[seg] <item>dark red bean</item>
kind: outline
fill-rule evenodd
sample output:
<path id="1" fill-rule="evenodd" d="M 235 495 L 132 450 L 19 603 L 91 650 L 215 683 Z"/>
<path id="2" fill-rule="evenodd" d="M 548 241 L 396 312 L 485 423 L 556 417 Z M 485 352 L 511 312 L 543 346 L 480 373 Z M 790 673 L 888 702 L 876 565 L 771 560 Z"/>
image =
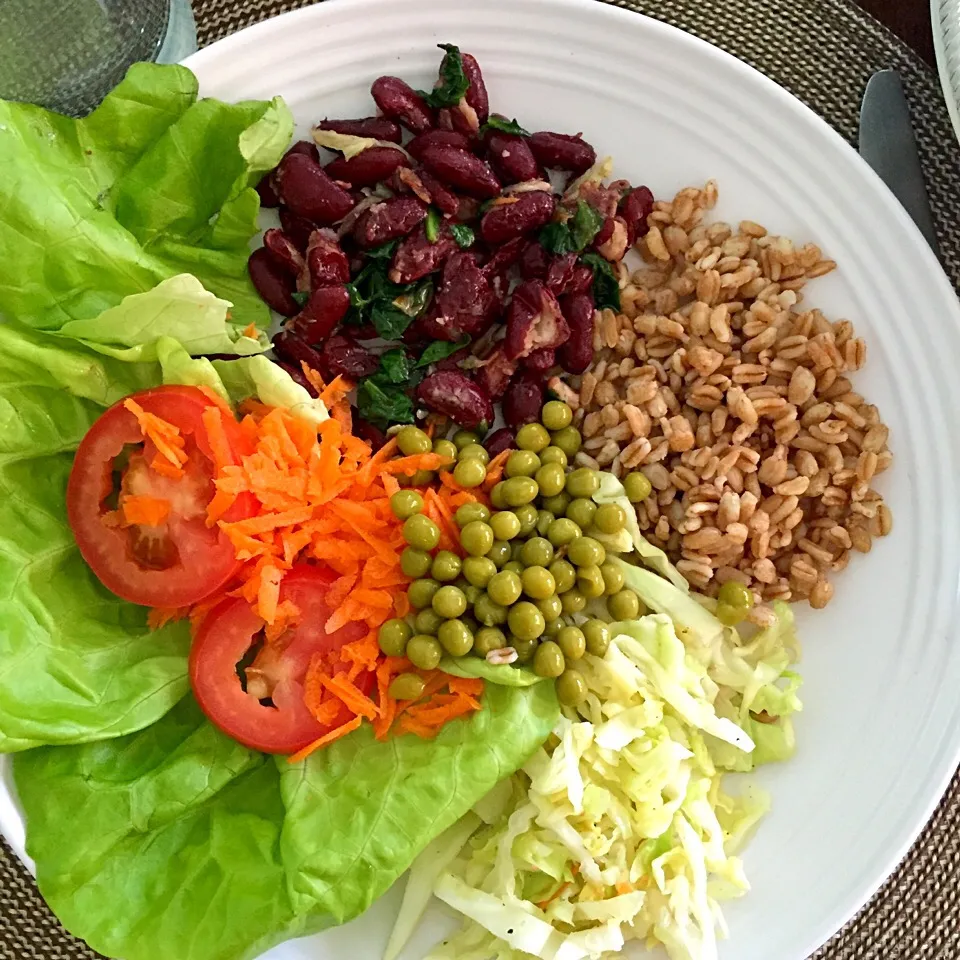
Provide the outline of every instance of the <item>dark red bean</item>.
<path id="1" fill-rule="evenodd" d="M 523 279 L 545 279 L 549 268 L 550 256 L 541 244 L 535 240 L 531 240 L 526 245 L 520 260 L 520 271 Z"/>
<path id="2" fill-rule="evenodd" d="M 579 264 L 575 268 L 565 290 L 566 294 L 584 293 L 588 291 L 592 288 L 593 280 L 593 272 L 591 268 L 583 264 Z"/>
<path id="3" fill-rule="evenodd" d="M 303 363 L 315 370 L 320 371 L 322 363 L 321 354 L 295 333 L 287 329 L 283 329 L 273 339 L 273 347 L 275 352 L 280 359 L 299 370 Z"/>
<path id="4" fill-rule="evenodd" d="M 415 196 L 406 195 L 395 197 L 376 204 L 367 209 L 354 224 L 352 235 L 361 248 L 366 249 L 377 247 L 394 239 L 405 236 L 427 217 L 428 206 Z"/>
<path id="5" fill-rule="evenodd" d="M 328 382 L 336 376 L 342 376 L 348 379 L 355 380 L 373 373 L 379 368 L 379 358 L 352 338 L 341 333 L 327 338 L 320 351 L 320 372 Z"/>
<path id="6" fill-rule="evenodd" d="M 525 369 L 541 373 L 545 373 L 556 365 L 556 350 L 553 348 L 543 348 L 535 351 L 523 359 L 523 365 Z"/>
<path id="7" fill-rule="evenodd" d="M 426 236 L 423 224 L 402 242 L 395 252 L 389 273 L 389 278 L 393 283 L 406 284 L 420 279 L 440 268 L 448 257 L 458 249 L 457 245 L 446 224 L 442 224 L 436 242 L 431 243 Z"/>
<path id="8" fill-rule="evenodd" d="M 467 196 L 458 196 L 459 207 L 454 217 L 455 221 L 459 223 L 471 223 L 478 218 L 481 202 L 473 197 Z"/>
<path id="9" fill-rule="evenodd" d="M 500 302 L 487 276 L 478 265 L 478 258 L 476 254 L 459 251 L 450 256 L 444 265 L 442 281 L 428 310 L 418 323 L 418 332 L 430 339 L 457 342 L 465 336 L 473 338 L 479 336 L 489 328 L 499 312 Z"/>
<path id="10" fill-rule="evenodd" d="M 569 253 L 553 257 L 549 264 L 544 281 L 547 287 L 557 297 L 568 291 L 566 290 L 577 264 L 577 254 Z"/>
<path id="11" fill-rule="evenodd" d="M 344 135 L 371 138 L 387 142 L 402 143 L 402 132 L 399 125 L 393 120 L 383 117 L 368 117 L 370 118 L 335 120 L 326 119 L 317 124 L 317 129 L 333 131 Z"/>
<path id="12" fill-rule="evenodd" d="M 543 172 L 526 140 L 522 137 L 494 131 L 487 137 L 488 160 L 503 184 L 512 184 L 540 178 Z"/>
<path id="13" fill-rule="evenodd" d="M 279 213 L 281 227 L 285 234 L 302 253 L 306 252 L 310 236 L 317 227 L 314 223 L 294 213 L 286 206 L 280 206 Z"/>
<path id="14" fill-rule="evenodd" d="M 416 159 L 421 159 L 423 151 L 429 147 L 436 146 L 450 146 L 469 151 L 472 145 L 468 137 L 461 133 L 451 130 L 433 129 L 414 137 L 406 146 L 407 151 Z"/>
<path id="15" fill-rule="evenodd" d="M 595 149 L 578 135 L 568 135 L 545 131 L 533 133 L 529 140 L 529 145 L 537 161 L 547 168 L 570 171 L 578 175 L 590 168 L 596 161 Z"/>
<path id="16" fill-rule="evenodd" d="M 274 363 L 285 371 L 295 382 L 306 390 L 312 398 L 316 398 L 320 395 L 314 386 L 313 386 L 304 374 L 301 367 L 275 359 Z"/>
<path id="17" fill-rule="evenodd" d="M 502 408 L 504 419 L 508 426 L 515 430 L 527 423 L 535 422 L 539 419 L 544 402 L 545 394 L 542 375 L 538 373 L 523 373 L 513 379 L 507 388 L 502 401 Z"/>
<path id="18" fill-rule="evenodd" d="M 303 256 L 296 246 L 284 233 L 281 229 L 271 228 L 264 232 L 263 243 L 279 267 L 290 276 L 297 277 L 304 264 Z"/>
<path id="19" fill-rule="evenodd" d="M 631 245 L 630 237 L 631 233 L 625 220 L 619 216 L 607 221 L 612 225 L 609 234 L 602 242 L 594 241 L 594 246 L 598 253 L 609 261 L 615 263 L 621 261 Z"/>
<path id="20" fill-rule="evenodd" d="M 570 336 L 570 329 L 560 309 L 557 299 L 546 287 L 541 280 L 523 281 L 514 291 L 506 321 L 506 335 L 503 342 L 504 353 L 508 359 L 517 360 L 530 355 L 535 350 L 560 347 Z"/>
<path id="21" fill-rule="evenodd" d="M 314 230 L 309 240 L 306 258 L 306 265 L 309 275 L 310 289 L 346 284 L 350 279 L 350 265 L 346 254 L 343 250 L 335 233 L 330 230 Z"/>
<path id="22" fill-rule="evenodd" d="M 374 146 L 363 151 L 348 160 L 343 157 L 339 157 L 328 163 L 324 169 L 332 179 L 350 184 L 354 187 L 372 186 L 387 179 L 399 167 L 410 165 L 410 160 L 401 150 L 391 147 Z"/>
<path id="23" fill-rule="evenodd" d="M 475 138 L 480 126 L 473 109 L 462 101 L 457 106 L 441 108 L 438 112 L 437 117 L 438 128 L 447 131 L 457 132 L 468 138 Z"/>
<path id="24" fill-rule="evenodd" d="M 479 386 L 460 371 L 437 371 L 425 378 L 417 388 L 417 397 L 424 406 L 433 411 L 447 416 L 460 426 L 469 429 L 485 429 L 494 420 L 494 410 L 490 396 Z"/>
<path id="25" fill-rule="evenodd" d="M 379 450 L 387 441 L 386 434 L 376 426 L 360 416 L 355 409 L 352 412 L 352 433 L 357 437 L 369 444 L 373 451 Z"/>
<path id="26" fill-rule="evenodd" d="M 461 53 L 461 60 L 464 72 L 469 82 L 468 88 L 465 97 L 466 101 L 475 112 L 480 125 L 485 123 L 489 115 L 489 99 L 481 69 L 475 57 L 468 53 Z"/>
<path id="27" fill-rule="evenodd" d="M 426 189 L 430 196 L 432 203 L 446 215 L 459 217 L 464 198 L 460 198 L 452 191 L 426 170 L 421 168 L 418 173 L 422 186 Z"/>
<path id="28" fill-rule="evenodd" d="M 294 143 L 285 153 L 285 157 L 298 154 L 308 157 L 318 164 L 320 164 L 320 155 L 318 146 L 312 141 L 305 140 L 301 140 Z"/>
<path id="29" fill-rule="evenodd" d="M 289 325 L 292 330 L 310 344 L 320 344 L 330 336 L 350 308 L 350 298 L 345 286 L 341 283 L 334 286 L 326 286 L 315 288 L 301 311 Z"/>
<path id="30" fill-rule="evenodd" d="M 503 427 L 487 436 L 484 441 L 483 444 L 491 459 L 506 450 L 515 448 L 516 444 L 516 439 L 513 430 L 507 427 Z"/>
<path id="31" fill-rule="evenodd" d="M 653 210 L 654 204 L 654 196 L 647 186 L 640 186 L 633 190 L 621 200 L 618 212 L 630 228 L 632 228 L 634 240 L 644 237 L 648 231 L 647 218 Z"/>
<path id="32" fill-rule="evenodd" d="M 585 201 L 597 212 L 605 218 L 612 217 L 617 213 L 618 206 L 625 191 L 629 191 L 630 187 L 629 182 L 622 180 L 618 180 L 605 185 L 591 181 L 582 183 L 577 192 L 577 199 Z"/>
<path id="33" fill-rule="evenodd" d="M 276 191 L 274 180 L 274 171 L 271 172 L 262 177 L 255 188 L 260 198 L 260 203 L 262 208 L 275 208 L 279 206 L 281 201 Z"/>
<path id="34" fill-rule="evenodd" d="M 456 370 L 460 369 L 460 365 L 467 357 L 471 355 L 471 346 L 467 345 L 459 350 L 437 362 L 436 367 L 439 370 Z"/>
<path id="35" fill-rule="evenodd" d="M 593 347 L 594 317 L 595 311 L 593 297 L 585 292 L 564 297 L 562 304 L 562 310 L 570 328 L 569 340 L 557 352 L 557 360 L 565 371 L 572 374 L 580 374 L 586 371 L 592 362 L 594 354 Z"/>
<path id="36" fill-rule="evenodd" d="M 507 359 L 501 344 L 493 352 L 476 371 L 475 379 L 479 386 L 494 400 L 498 400 L 502 398 L 510 381 L 517 369 L 518 365 L 517 361 Z"/>
<path id="37" fill-rule="evenodd" d="M 514 265 L 518 263 L 523 252 L 525 242 L 523 238 L 516 239 L 496 248 L 487 263 L 483 266 L 483 270 L 499 299 L 504 300 L 509 289 L 510 281 L 509 272 Z"/>
<path id="38" fill-rule="evenodd" d="M 481 222 L 480 231 L 483 238 L 487 243 L 498 245 L 527 234 L 549 222 L 553 215 L 557 199 L 548 191 L 532 191 L 518 195 L 513 203 L 496 204 L 485 213 Z"/>
<path id="39" fill-rule="evenodd" d="M 607 217 L 604 221 L 592 242 L 595 249 L 610 239 L 613 235 L 615 223 L 613 217 Z"/>
<path id="40" fill-rule="evenodd" d="M 329 225 L 337 222 L 347 215 L 354 206 L 354 201 L 350 194 L 332 180 L 320 165 L 302 154 L 288 154 L 277 168 L 277 183 L 280 196 L 293 213 L 321 225 Z"/>
<path id="41" fill-rule="evenodd" d="M 384 115 L 397 121 L 414 133 L 422 133 L 436 125 L 433 112 L 424 99 L 403 80 L 395 77 L 383 76 L 374 81 L 371 88 L 371 93 L 378 107 Z"/>
<path id="42" fill-rule="evenodd" d="M 450 146 L 429 146 L 422 151 L 421 159 L 424 166 L 441 181 L 472 196 L 482 199 L 488 199 L 498 196 L 502 187 L 488 164 L 468 151 Z"/>
<path id="43" fill-rule="evenodd" d="M 278 263 L 266 248 L 262 247 L 254 251 L 248 259 L 248 270 L 251 281 L 260 296 L 270 308 L 285 316 L 292 316 L 299 312 L 299 306 L 292 296 L 295 289 L 294 280 Z"/>

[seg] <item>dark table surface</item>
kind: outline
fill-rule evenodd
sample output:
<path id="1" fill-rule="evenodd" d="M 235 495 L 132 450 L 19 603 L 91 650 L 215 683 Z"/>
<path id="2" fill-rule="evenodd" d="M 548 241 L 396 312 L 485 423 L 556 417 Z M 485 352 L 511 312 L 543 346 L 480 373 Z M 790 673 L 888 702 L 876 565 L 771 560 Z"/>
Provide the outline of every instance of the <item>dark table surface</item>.
<path id="1" fill-rule="evenodd" d="M 930 6 L 928 0 L 857 0 L 858 4 L 883 23 L 918 53 L 932 67 L 935 63 L 930 14 Z"/>

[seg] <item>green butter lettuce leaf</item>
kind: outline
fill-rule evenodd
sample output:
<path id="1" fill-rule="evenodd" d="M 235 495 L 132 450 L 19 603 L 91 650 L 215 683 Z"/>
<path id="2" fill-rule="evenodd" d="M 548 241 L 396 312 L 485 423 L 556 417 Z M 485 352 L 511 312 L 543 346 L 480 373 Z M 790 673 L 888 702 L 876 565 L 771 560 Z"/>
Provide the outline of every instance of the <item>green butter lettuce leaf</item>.
<path id="1" fill-rule="evenodd" d="M 241 328 L 252 322 L 266 328 L 270 315 L 247 277 L 248 240 L 257 232 L 258 198 L 251 185 L 278 162 L 292 135 L 292 116 L 281 100 L 227 104 L 214 100 L 197 100 L 197 79 L 184 67 L 135 63 L 124 80 L 92 115 L 82 120 L 63 117 L 33 105 L 0 101 L 0 208 L 4 209 L 0 224 L 0 313 L 37 329 L 60 330 L 67 322 L 89 320 L 120 303 L 125 296 L 150 290 L 161 281 L 181 273 L 192 273 L 213 293 L 233 303 L 233 319 Z"/>
<path id="2" fill-rule="evenodd" d="M 484 659 L 473 656 L 465 656 L 456 658 L 446 657 L 442 660 L 440 667 L 445 673 L 465 678 L 479 678 L 499 685 L 517 687 L 526 687 L 540 683 L 544 680 L 528 668 L 504 664 L 491 664 Z"/>

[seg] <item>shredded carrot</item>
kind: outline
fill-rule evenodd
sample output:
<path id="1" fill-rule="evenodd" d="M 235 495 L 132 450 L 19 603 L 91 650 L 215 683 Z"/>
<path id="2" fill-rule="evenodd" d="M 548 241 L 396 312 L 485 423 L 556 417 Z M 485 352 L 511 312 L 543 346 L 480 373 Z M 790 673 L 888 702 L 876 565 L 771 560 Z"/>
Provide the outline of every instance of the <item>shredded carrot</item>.
<path id="1" fill-rule="evenodd" d="M 242 332 L 242 336 L 253 339 L 258 339 L 258 331 L 256 325 L 252 322 L 246 326 Z"/>
<path id="2" fill-rule="evenodd" d="M 122 496 L 120 500 L 120 510 L 124 526 L 138 525 L 151 526 L 158 526 L 164 522 L 170 513 L 171 505 L 170 500 L 143 495 L 138 496 Z"/>
<path id="3" fill-rule="evenodd" d="M 555 900 L 562 895 L 565 890 L 570 886 L 570 882 L 568 881 L 560 884 L 558 887 L 550 897 L 536 904 L 539 909 L 544 910 Z"/>
<path id="4" fill-rule="evenodd" d="M 378 716 L 378 707 L 350 681 L 342 674 L 337 674 L 332 677 L 321 675 L 319 680 L 325 689 L 340 700 L 355 714 L 372 721 Z"/>
<path id="5" fill-rule="evenodd" d="M 158 630 L 170 623 L 182 619 L 185 615 L 185 611 L 178 608 L 153 608 L 149 611 L 147 620 L 150 630 Z"/>
<path id="6" fill-rule="evenodd" d="M 502 478 L 505 465 L 510 455 L 514 451 L 507 449 L 496 455 L 488 464 L 486 478 L 482 486 L 485 491 L 491 490 Z"/>
<path id="7" fill-rule="evenodd" d="M 615 886 L 618 895 L 624 895 L 633 892 L 635 888 L 631 883 L 624 881 L 620 881 Z"/>
<path id="8" fill-rule="evenodd" d="M 178 428 L 154 414 L 146 411 L 129 396 L 124 402 L 124 407 L 136 417 L 143 437 L 151 441 L 156 448 L 158 453 L 151 465 L 156 471 L 158 462 L 164 461 L 175 471 L 174 475 L 178 477 L 182 476 L 182 468 L 189 456 L 184 451 L 185 442 Z"/>
<path id="9" fill-rule="evenodd" d="M 351 720 L 336 728 L 288 758 L 289 764 L 296 764 L 305 759 L 318 749 L 329 744 L 359 728 L 363 719 L 359 715 Z"/>
<path id="10" fill-rule="evenodd" d="M 342 399 L 333 404 L 329 408 L 330 416 L 342 426 L 345 431 L 349 432 L 352 428 L 352 414 L 350 404 L 346 399 Z"/>

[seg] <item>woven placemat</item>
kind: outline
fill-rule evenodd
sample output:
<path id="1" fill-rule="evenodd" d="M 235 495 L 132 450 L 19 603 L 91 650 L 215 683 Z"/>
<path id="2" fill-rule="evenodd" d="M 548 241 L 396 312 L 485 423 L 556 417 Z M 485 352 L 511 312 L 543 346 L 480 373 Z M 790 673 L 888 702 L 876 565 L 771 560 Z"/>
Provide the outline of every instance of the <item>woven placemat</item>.
<path id="1" fill-rule="evenodd" d="M 733 5 L 714 0 L 618 0 L 617 5 L 656 17 L 724 48 L 783 85 L 828 121 L 852 144 L 856 144 L 860 98 L 870 74 L 892 66 L 902 74 L 912 112 L 947 272 L 960 290 L 960 154 L 936 76 L 915 54 L 885 28 L 847 0 L 741 0 Z M 960 773 L 936 813 L 905 860 L 869 905 L 811 960 L 960 960 Z M 0 960 L 92 960 L 98 956 L 64 931 L 42 901 L 30 877 L 5 845 L 0 842 Z M 309 0 L 193 0 L 201 47 L 252 23 L 308 4 Z"/>

